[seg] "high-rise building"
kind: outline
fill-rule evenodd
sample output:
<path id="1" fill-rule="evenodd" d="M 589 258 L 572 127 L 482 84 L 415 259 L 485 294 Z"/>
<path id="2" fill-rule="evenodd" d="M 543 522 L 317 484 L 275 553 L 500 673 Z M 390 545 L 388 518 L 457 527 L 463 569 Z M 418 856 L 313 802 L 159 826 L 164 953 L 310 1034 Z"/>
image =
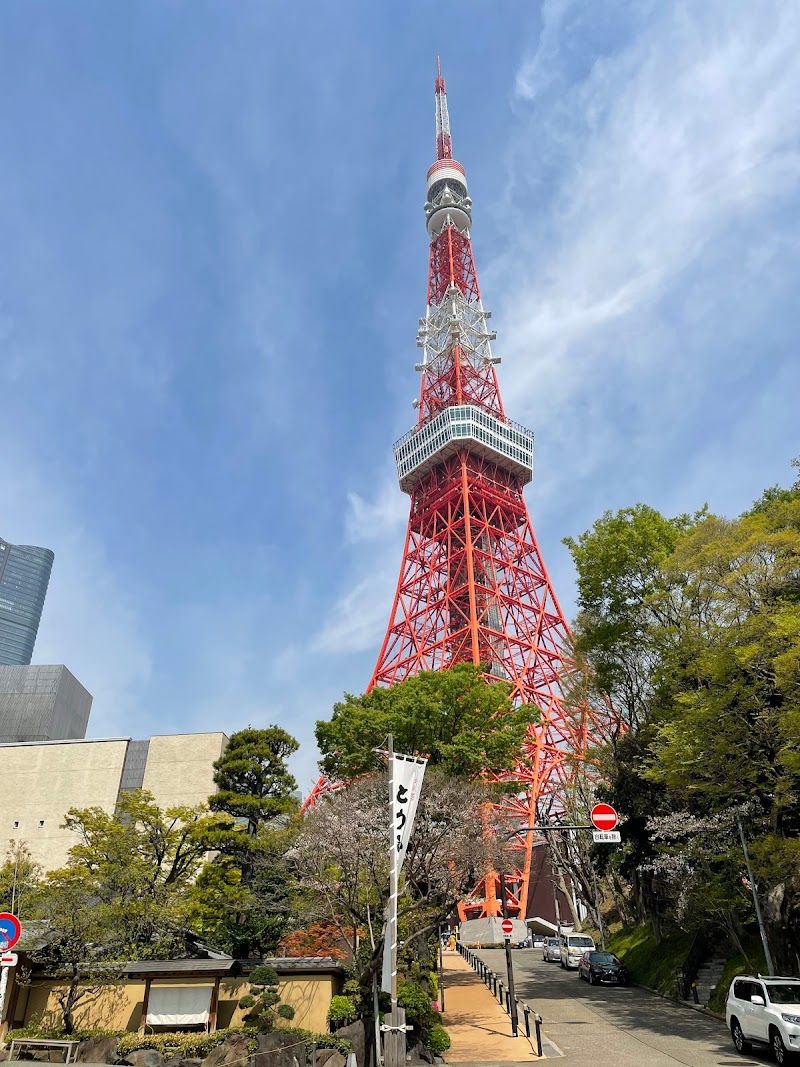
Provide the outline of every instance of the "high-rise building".
<path id="1" fill-rule="evenodd" d="M 51 550 L 34 546 L 14 545 L 0 538 L 0 665 L 26 665 L 31 663 L 32 656 L 50 577 L 54 556 Z"/>
<path id="2" fill-rule="evenodd" d="M 92 696 L 64 665 L 0 665 L 0 743 L 39 742 L 84 738 L 93 700 Z"/>

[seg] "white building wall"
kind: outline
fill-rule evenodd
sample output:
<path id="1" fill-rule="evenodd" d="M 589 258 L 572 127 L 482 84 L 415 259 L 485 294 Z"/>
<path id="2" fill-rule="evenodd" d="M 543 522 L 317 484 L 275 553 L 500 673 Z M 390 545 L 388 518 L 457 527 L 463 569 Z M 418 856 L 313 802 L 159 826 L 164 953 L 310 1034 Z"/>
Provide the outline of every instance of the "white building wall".
<path id="1" fill-rule="evenodd" d="M 116 805 L 122 768 L 128 744 L 127 738 L 91 741 L 77 741 L 0 745 L 0 862 L 11 841 L 24 842 L 34 858 L 48 871 L 65 865 L 69 847 L 76 842 L 75 836 L 61 827 L 68 809 L 97 806 L 111 813 Z"/>
<path id="2" fill-rule="evenodd" d="M 185 806 L 194 807 L 201 804 L 207 804 L 209 797 L 216 791 L 213 764 L 222 754 L 229 739 L 224 733 L 206 733 L 153 736 L 150 740 L 142 788 L 151 792 L 160 807 Z"/>

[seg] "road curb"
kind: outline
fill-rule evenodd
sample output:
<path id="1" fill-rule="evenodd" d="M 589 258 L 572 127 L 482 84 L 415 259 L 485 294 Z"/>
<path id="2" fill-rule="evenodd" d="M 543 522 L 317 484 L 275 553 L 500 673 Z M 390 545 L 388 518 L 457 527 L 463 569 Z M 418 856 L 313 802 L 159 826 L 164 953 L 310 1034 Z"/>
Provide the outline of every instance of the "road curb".
<path id="1" fill-rule="evenodd" d="M 631 986 L 640 990 L 647 992 L 676 1006 L 681 1008 L 725 1023 L 725 1015 L 711 1010 L 700 1005 L 696 1005 L 668 996 L 639 983 L 631 982 Z"/>

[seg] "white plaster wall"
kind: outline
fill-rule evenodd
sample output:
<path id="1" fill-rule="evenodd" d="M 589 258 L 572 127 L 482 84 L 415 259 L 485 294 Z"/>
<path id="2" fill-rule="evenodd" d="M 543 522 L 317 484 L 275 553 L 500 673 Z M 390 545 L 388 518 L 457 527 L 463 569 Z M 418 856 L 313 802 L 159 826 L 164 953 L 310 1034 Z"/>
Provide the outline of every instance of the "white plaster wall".
<path id="1" fill-rule="evenodd" d="M 65 865 L 69 847 L 77 841 L 74 834 L 61 828 L 66 813 L 71 807 L 83 808 L 95 805 L 111 813 L 115 808 L 128 740 L 113 740 L 0 746 L 0 862 L 11 840 L 24 841 L 34 858 L 48 871 Z"/>
<path id="2" fill-rule="evenodd" d="M 223 732 L 212 733 L 154 736 L 150 740 L 142 788 L 151 792 L 158 804 L 163 808 L 174 806 L 194 806 L 207 803 L 208 798 L 217 790 L 213 779 L 213 762 L 221 756 L 229 739 Z"/>

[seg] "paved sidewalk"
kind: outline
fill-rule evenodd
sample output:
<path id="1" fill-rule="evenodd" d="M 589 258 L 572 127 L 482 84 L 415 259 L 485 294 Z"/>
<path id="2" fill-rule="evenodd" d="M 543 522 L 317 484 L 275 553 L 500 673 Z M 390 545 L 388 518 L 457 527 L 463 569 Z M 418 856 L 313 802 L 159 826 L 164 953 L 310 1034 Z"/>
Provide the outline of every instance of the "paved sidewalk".
<path id="1" fill-rule="evenodd" d="M 446 1063 L 502 1064 L 525 1063 L 538 1059 L 534 1044 L 523 1033 L 515 1039 L 511 1035 L 511 1020 L 480 978 L 459 954 L 454 950 L 444 952 L 445 1004 L 442 1021 L 452 1039 L 452 1044 L 445 1054 Z"/>

